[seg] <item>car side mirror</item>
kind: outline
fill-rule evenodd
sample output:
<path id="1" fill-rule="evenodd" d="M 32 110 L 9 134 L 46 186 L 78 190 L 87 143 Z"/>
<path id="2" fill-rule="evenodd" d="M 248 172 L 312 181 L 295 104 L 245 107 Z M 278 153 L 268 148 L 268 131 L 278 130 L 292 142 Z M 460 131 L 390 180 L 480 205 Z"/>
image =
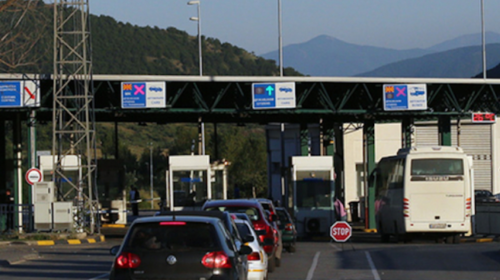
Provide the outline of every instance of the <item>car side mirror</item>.
<path id="1" fill-rule="evenodd" d="M 243 238 L 243 240 L 245 243 L 249 242 L 253 242 L 255 240 L 253 236 L 251 235 L 247 235 L 247 236 Z"/>
<path id="2" fill-rule="evenodd" d="M 117 246 L 113 246 L 110 250 L 110 254 L 116 256 L 118 254 L 120 247 L 119 245 L 115 245 Z"/>
<path id="3" fill-rule="evenodd" d="M 246 245 L 242 245 L 239 251 L 239 253 L 242 255 L 248 255 L 252 253 L 253 252 L 252 248 Z"/>

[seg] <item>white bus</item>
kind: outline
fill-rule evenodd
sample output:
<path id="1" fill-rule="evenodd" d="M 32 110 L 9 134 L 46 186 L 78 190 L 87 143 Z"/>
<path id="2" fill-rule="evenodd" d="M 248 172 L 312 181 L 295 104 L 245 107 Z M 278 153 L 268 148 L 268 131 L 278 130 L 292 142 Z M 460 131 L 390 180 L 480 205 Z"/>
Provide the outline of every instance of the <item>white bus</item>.
<path id="1" fill-rule="evenodd" d="M 414 234 L 424 234 L 437 239 L 443 238 L 446 243 L 458 243 L 462 234 L 471 232 L 471 217 L 473 213 L 473 187 L 472 159 L 467 156 L 460 147 L 451 147 L 439 146 L 437 147 L 417 147 L 400 149 L 396 156 L 382 158 L 371 175 L 369 186 L 375 188 L 375 211 L 377 231 L 381 234 L 381 242 L 388 242 L 391 235 L 400 240 L 410 240 Z"/>

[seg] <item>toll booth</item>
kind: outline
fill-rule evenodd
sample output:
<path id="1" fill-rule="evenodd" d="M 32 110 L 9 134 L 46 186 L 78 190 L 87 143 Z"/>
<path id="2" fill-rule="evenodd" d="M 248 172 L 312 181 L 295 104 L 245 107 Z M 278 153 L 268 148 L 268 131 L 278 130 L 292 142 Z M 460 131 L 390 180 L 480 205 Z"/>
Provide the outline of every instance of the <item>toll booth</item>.
<path id="1" fill-rule="evenodd" d="M 200 210 L 205 201 L 212 198 L 211 177 L 211 168 L 209 155 L 183 155 L 179 156 L 168 156 L 168 169 L 166 172 L 166 194 L 167 208 L 171 211 L 196 210 Z"/>
<path id="2" fill-rule="evenodd" d="M 290 160 L 291 175 L 289 187 L 289 193 L 293 194 L 289 199 L 289 203 L 292 207 L 298 233 L 300 237 L 313 236 L 328 235 L 330 228 L 336 220 L 334 203 L 335 195 L 335 190 L 334 177 L 335 179 L 333 156 L 292 156 Z"/>

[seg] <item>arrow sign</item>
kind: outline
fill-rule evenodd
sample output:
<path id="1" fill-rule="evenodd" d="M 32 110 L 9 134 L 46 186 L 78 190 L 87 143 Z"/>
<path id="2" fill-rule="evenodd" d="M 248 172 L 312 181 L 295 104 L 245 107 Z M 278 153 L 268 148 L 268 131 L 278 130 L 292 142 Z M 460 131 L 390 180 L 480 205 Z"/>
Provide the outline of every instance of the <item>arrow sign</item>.
<path id="1" fill-rule="evenodd" d="M 272 86 L 268 86 L 266 89 L 267 93 L 268 91 L 268 96 L 272 96 L 274 89 Z"/>

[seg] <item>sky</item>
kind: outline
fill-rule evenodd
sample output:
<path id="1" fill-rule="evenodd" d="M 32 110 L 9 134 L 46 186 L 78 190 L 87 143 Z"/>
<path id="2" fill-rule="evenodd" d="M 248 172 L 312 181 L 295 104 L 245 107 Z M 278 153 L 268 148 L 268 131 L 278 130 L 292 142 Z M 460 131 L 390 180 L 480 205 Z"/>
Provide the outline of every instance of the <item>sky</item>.
<path id="1" fill-rule="evenodd" d="M 328 35 L 349 43 L 397 49 L 424 48 L 467 34 L 481 33 L 481 1 L 484 3 L 484 30 L 500 33 L 500 1 L 494 0 L 281 0 L 282 36 L 283 46 L 305 42 L 320 35 Z M 259 55 L 279 49 L 278 0 L 200 0 L 201 35 L 218 39 Z M 111 16 L 118 21 L 130 23 L 134 25 L 164 28 L 174 27 L 194 36 L 198 35 L 198 23 L 188 19 L 197 16 L 197 5 L 187 5 L 188 0 L 89 0 L 90 14 Z"/>

